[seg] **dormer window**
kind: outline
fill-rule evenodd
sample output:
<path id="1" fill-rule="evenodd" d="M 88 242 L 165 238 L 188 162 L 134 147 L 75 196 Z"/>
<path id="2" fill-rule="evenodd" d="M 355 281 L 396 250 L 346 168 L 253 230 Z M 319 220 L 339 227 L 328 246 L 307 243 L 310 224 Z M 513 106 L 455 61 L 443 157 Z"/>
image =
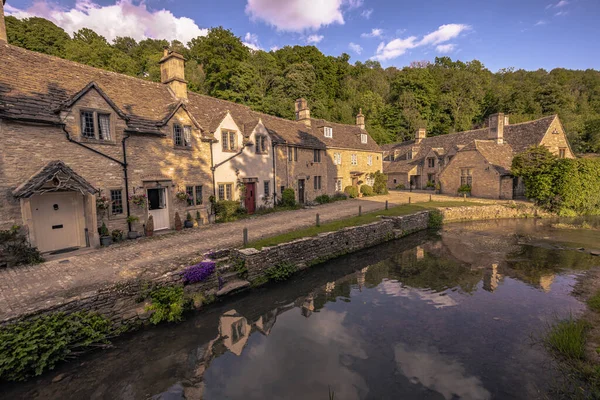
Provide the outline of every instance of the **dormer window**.
<path id="1" fill-rule="evenodd" d="M 407 153 L 407 160 L 411 160 L 413 157 L 412 149 L 411 151 L 410 149 Z"/>
<path id="2" fill-rule="evenodd" d="M 332 138 L 333 134 L 332 129 L 332 127 L 324 127 L 324 136 L 327 138 Z"/>
<path id="3" fill-rule="evenodd" d="M 267 140 L 266 136 L 262 135 L 257 135 L 256 138 L 256 142 L 255 147 L 257 155 L 258 154 L 263 154 L 267 152 Z"/>
<path id="4" fill-rule="evenodd" d="M 368 139 L 368 138 L 367 134 L 362 133 L 361 136 L 361 143 L 366 144 Z"/>
<path id="5" fill-rule="evenodd" d="M 232 131 L 222 130 L 222 150 L 225 151 L 235 151 L 237 147 L 236 142 L 236 135 L 235 131 Z"/>
<path id="6" fill-rule="evenodd" d="M 179 124 L 173 124 L 173 131 L 174 145 L 181 147 L 191 147 L 191 126 L 182 126 Z"/>
<path id="7" fill-rule="evenodd" d="M 111 141 L 111 127 L 110 114 L 88 110 L 80 111 L 81 129 L 81 137 L 88 139 L 94 139 L 106 141 Z"/>

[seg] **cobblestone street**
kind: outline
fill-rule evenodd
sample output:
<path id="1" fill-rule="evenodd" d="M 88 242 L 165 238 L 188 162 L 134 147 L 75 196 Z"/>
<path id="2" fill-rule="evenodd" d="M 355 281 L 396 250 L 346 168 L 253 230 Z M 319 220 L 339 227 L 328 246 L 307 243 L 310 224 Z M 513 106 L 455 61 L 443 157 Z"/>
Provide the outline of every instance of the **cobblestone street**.
<path id="1" fill-rule="evenodd" d="M 32 266 L 0 269 L 0 320 L 5 320 L 24 313 L 56 305 L 75 297 L 89 294 L 96 290 L 113 285 L 120 281 L 135 278 L 152 278 L 186 265 L 194 258 L 209 250 L 238 246 L 242 244 L 242 233 L 244 226 L 249 228 L 249 239 L 253 240 L 286 232 L 314 224 L 316 212 L 320 214 L 321 221 L 325 222 L 356 215 L 360 204 L 363 213 L 383 209 L 388 199 L 390 206 L 407 203 L 410 195 L 413 203 L 429 201 L 429 193 L 394 192 L 389 195 L 339 202 L 306 209 L 274 213 L 233 222 L 165 234 L 123 243 L 106 248 L 93 249 Z M 450 197 L 434 195 L 434 200 L 457 201 L 457 197 Z"/>

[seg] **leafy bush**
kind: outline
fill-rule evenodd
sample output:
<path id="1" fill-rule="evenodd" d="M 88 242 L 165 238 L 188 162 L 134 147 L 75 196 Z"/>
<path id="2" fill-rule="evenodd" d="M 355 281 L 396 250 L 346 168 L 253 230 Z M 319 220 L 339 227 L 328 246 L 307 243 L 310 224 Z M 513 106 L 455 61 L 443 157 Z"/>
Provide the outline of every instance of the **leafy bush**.
<path id="1" fill-rule="evenodd" d="M 405 185 L 401 183 L 401 184 L 396 185 L 395 189 L 399 190 L 403 190 L 406 189 Z"/>
<path id="2" fill-rule="evenodd" d="M 21 227 L 15 225 L 10 230 L 0 230 L 0 266 L 11 266 L 33 264 L 40 263 L 44 261 L 39 251 L 35 247 L 31 247 L 24 232 L 19 228 Z"/>
<path id="3" fill-rule="evenodd" d="M 283 263 L 278 265 L 268 268 L 265 273 L 268 279 L 272 281 L 283 281 L 288 279 L 297 271 L 297 267 L 293 264 L 289 263 Z"/>
<path id="4" fill-rule="evenodd" d="M 347 200 L 348 198 L 348 196 L 344 193 L 340 192 L 336 192 L 331 198 L 332 201 L 336 201 Z"/>
<path id="5" fill-rule="evenodd" d="M 292 207 L 296 205 L 295 194 L 294 189 L 291 188 L 287 188 L 283 190 L 281 198 L 280 205 L 284 207 Z"/>
<path id="6" fill-rule="evenodd" d="M 248 275 L 248 269 L 245 264 L 245 261 L 241 259 L 236 259 L 232 261 L 232 266 L 238 277 L 242 279 L 246 279 Z"/>
<path id="7" fill-rule="evenodd" d="M 216 218 L 218 222 L 227 222 L 236 220 L 238 216 L 244 213 L 243 209 L 238 201 L 224 200 L 215 203 L 215 208 Z"/>
<path id="8" fill-rule="evenodd" d="M 370 186 L 365 184 L 361 186 L 360 187 L 360 193 L 364 196 L 372 196 L 374 195 L 373 188 Z"/>
<path id="9" fill-rule="evenodd" d="M 435 209 L 434 210 L 430 210 L 429 213 L 428 228 L 433 229 L 440 229 L 443 223 L 443 215 L 440 210 Z"/>
<path id="10" fill-rule="evenodd" d="M 329 203 L 333 201 L 329 195 L 325 194 L 318 196 L 315 198 L 315 202 L 316 202 L 319 204 L 324 204 Z"/>
<path id="11" fill-rule="evenodd" d="M 431 181 L 427 181 L 426 186 L 426 188 L 435 188 L 435 183 Z"/>
<path id="12" fill-rule="evenodd" d="M 211 275 L 215 272 L 216 268 L 216 263 L 213 261 L 203 261 L 195 265 L 190 266 L 182 273 L 184 282 L 186 284 L 191 284 L 204 281 Z"/>
<path id="13" fill-rule="evenodd" d="M 458 189 L 458 193 L 461 194 L 465 193 L 470 194 L 471 192 L 471 186 L 467 184 L 463 185 L 461 185 Z"/>
<path id="14" fill-rule="evenodd" d="M 124 235 L 123 231 L 119 229 L 116 229 L 111 232 L 111 235 L 114 242 L 117 242 L 122 240 Z"/>
<path id="15" fill-rule="evenodd" d="M 57 363 L 88 347 L 102 343 L 107 344 L 111 328 L 111 322 L 100 315 L 82 312 L 71 314 L 57 313 L 40 317 L 32 320 L 20 322 L 0 328 L 0 380 L 21 381 L 33 376 L 38 376 L 48 369 L 53 369 Z"/>
<path id="16" fill-rule="evenodd" d="M 358 196 L 358 189 L 354 186 L 346 186 L 348 187 L 344 188 L 344 193 L 346 193 L 347 194 L 349 198 L 357 198 Z"/>
<path id="17" fill-rule="evenodd" d="M 384 194 L 388 194 L 387 183 L 387 175 L 386 175 L 379 171 L 374 172 L 376 173 L 371 174 L 371 177 L 374 179 L 373 188 L 374 193 L 378 195 Z"/>
<path id="18" fill-rule="evenodd" d="M 173 322 L 177 322 L 182 320 L 182 316 L 185 304 L 184 291 L 182 287 L 172 286 L 154 289 L 150 294 L 151 304 L 145 309 L 148 311 L 154 311 L 150 318 L 150 322 L 156 325 L 164 321 Z"/>

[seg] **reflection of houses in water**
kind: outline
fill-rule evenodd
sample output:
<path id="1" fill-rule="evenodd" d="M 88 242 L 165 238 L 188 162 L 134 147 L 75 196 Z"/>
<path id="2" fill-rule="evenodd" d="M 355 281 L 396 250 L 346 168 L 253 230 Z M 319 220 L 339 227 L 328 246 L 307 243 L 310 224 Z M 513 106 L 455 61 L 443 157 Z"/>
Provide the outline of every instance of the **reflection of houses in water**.
<path id="1" fill-rule="evenodd" d="M 220 318 L 219 327 L 219 335 L 224 338 L 223 343 L 226 348 L 236 355 L 240 355 L 248 339 L 250 332 L 250 327 L 246 319 L 234 310 L 230 310 L 222 315 Z"/>
<path id="2" fill-rule="evenodd" d="M 539 284 L 542 290 L 547 293 L 550 292 L 551 286 L 554 281 L 555 277 L 555 274 L 550 274 L 548 275 L 544 275 L 540 277 Z"/>
<path id="3" fill-rule="evenodd" d="M 424 248 L 420 246 L 417 246 L 416 249 L 416 256 L 417 260 L 420 260 L 424 258 L 425 254 Z"/>
<path id="4" fill-rule="evenodd" d="M 325 291 L 327 293 L 332 293 L 335 288 L 335 281 L 331 282 L 329 282 L 326 284 Z"/>
<path id="5" fill-rule="evenodd" d="M 358 271 L 357 272 L 357 282 L 359 289 L 359 291 L 362 291 L 362 288 L 365 284 L 366 277 L 366 273 L 368 272 L 369 267 L 367 266 Z"/>
<path id="6" fill-rule="evenodd" d="M 309 318 L 312 313 L 315 309 L 314 301 L 314 297 L 315 297 L 313 293 L 310 293 L 304 300 L 301 307 L 301 313 L 304 317 Z"/>
<path id="7" fill-rule="evenodd" d="M 491 268 L 485 268 L 483 276 L 483 289 L 490 292 L 494 292 L 498 286 L 499 282 L 503 279 L 503 275 L 498 273 L 498 264 L 494 263 Z"/>

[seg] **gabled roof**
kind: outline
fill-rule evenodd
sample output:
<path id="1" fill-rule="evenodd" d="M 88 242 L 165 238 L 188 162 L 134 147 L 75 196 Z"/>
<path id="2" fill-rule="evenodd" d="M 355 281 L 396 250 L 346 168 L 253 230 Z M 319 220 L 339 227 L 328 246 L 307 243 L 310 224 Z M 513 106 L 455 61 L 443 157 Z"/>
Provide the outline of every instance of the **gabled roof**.
<path id="1" fill-rule="evenodd" d="M 328 146 L 343 148 L 358 149 L 368 151 L 382 151 L 380 146 L 371 138 L 367 131 L 356 125 L 341 124 L 329 122 L 321 119 L 311 119 L 311 125 L 314 135 L 321 138 Z M 332 138 L 328 138 L 324 137 L 323 127 L 332 127 Z M 361 143 L 361 134 L 368 134 L 367 143 Z"/>
<path id="2" fill-rule="evenodd" d="M 325 137 L 317 132 L 316 124 L 321 122 L 334 127 L 336 133 L 332 146 L 381 151 L 370 136 L 367 144 L 360 143 L 360 133 L 368 133 L 357 126 L 331 123 L 320 120 L 313 120 L 312 127 L 307 127 L 301 122 L 288 120 L 256 112 L 243 105 L 195 93 L 188 91 L 188 101 L 182 105 L 172 94 L 166 85 L 99 69 L 56 57 L 27 50 L 0 42 L 0 114 L 0 118 L 31 120 L 57 124 L 62 123 L 56 111 L 68 104 L 72 104 L 93 87 L 111 104 L 115 111 L 119 110 L 127 121 L 127 132 L 164 135 L 159 128 L 183 105 L 202 130 L 204 135 L 213 135 L 228 111 L 241 130 L 256 123 L 260 118 L 275 142 L 313 148 L 325 148 Z"/>
<path id="3" fill-rule="evenodd" d="M 468 151 L 478 151 L 487 161 L 491 165 L 501 174 L 504 175 L 510 174 L 511 165 L 515 153 L 510 145 L 505 143 L 503 144 L 499 144 L 492 140 L 474 140 L 474 141 L 460 150 L 461 152 Z"/>
<path id="4" fill-rule="evenodd" d="M 33 175 L 26 181 L 17 187 L 12 193 L 16 198 L 27 198 L 37 193 L 56 191 L 78 191 L 82 193 L 96 193 L 97 190 L 81 176 L 77 174 L 69 167 L 61 161 L 56 160 L 50 162 Z M 52 186 L 46 187 L 47 182 L 52 182 Z"/>

